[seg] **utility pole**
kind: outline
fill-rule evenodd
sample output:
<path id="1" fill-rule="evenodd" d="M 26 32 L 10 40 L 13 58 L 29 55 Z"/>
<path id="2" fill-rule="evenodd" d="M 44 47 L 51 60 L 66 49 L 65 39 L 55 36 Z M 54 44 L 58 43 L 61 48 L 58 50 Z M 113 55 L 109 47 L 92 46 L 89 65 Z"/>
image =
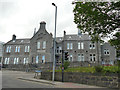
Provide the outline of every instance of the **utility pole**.
<path id="1" fill-rule="evenodd" d="M 52 5 L 55 6 L 55 26 L 54 39 L 54 54 L 53 67 L 53 75 L 52 80 L 54 83 L 55 70 L 55 63 L 56 59 L 55 61 L 56 49 L 56 29 L 57 17 L 57 7 L 53 2 Z"/>
<path id="2" fill-rule="evenodd" d="M 64 55 L 63 57 L 64 53 L 64 50 L 62 50 L 62 82 L 64 82 Z"/>

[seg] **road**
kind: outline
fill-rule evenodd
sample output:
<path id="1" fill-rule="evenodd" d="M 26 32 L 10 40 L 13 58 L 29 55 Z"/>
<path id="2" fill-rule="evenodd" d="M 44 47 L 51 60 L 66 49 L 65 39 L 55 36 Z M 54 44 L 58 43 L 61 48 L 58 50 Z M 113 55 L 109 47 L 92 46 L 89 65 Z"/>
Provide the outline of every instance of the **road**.
<path id="1" fill-rule="evenodd" d="M 24 72 L 10 71 L 3 71 L 2 74 L 2 88 L 54 88 L 54 86 L 49 84 L 44 84 L 46 83 L 42 84 L 44 83 L 40 83 L 28 81 L 18 79 L 18 77 L 23 77 L 27 75 L 29 77 L 31 77 L 35 75 L 33 74 Z"/>
<path id="2" fill-rule="evenodd" d="M 61 83 L 60 81 L 59 83 L 55 85 L 44 83 L 39 82 L 35 82 L 31 81 L 18 79 L 20 77 L 24 77 L 33 78 L 34 74 L 35 73 L 29 73 L 17 71 L 3 71 L 1 72 L 0 70 L 0 86 L 1 84 L 3 89 L 4 88 L 3 90 L 7 88 L 17 88 L 21 89 L 26 88 L 23 90 L 27 90 L 27 88 L 30 90 L 30 89 L 34 89 L 37 88 L 35 89 L 39 88 L 37 89 L 42 88 L 52 88 L 51 90 L 54 88 L 95 88 L 92 90 L 96 90 L 96 88 L 98 88 L 97 90 L 102 90 L 100 89 L 105 90 L 112 90 L 110 89 L 105 88 L 103 89 L 102 87 L 92 86 L 80 84 L 67 82 Z M 80 89 L 76 89 L 74 90 L 78 90 Z M 74 89 L 69 89 L 72 90 Z M 1 85 L 0 87 L 1 89 Z"/>

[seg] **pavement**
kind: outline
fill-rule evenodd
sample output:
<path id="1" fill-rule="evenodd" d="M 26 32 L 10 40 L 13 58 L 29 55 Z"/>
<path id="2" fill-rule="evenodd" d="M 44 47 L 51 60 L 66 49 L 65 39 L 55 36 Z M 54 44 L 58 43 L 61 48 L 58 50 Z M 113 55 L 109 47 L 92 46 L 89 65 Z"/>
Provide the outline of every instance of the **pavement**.
<path id="1" fill-rule="evenodd" d="M 52 81 L 40 79 L 36 79 L 33 77 L 28 77 L 24 76 L 26 77 L 18 77 L 18 79 L 30 81 L 41 83 L 50 84 L 55 86 L 55 88 L 106 88 L 104 87 L 92 86 L 88 85 L 75 83 L 67 82 L 63 82 L 53 81 L 55 82 Z"/>

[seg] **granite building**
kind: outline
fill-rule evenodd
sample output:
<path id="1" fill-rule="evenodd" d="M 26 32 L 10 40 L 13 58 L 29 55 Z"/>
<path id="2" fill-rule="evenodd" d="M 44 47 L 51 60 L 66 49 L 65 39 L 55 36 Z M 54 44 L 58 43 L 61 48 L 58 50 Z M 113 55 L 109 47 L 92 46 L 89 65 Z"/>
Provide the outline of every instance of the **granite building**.
<path id="1" fill-rule="evenodd" d="M 3 55 L 3 46 L 4 42 L 0 42 L 0 63 L 1 63 Z"/>
<path id="2" fill-rule="evenodd" d="M 35 33 L 34 34 L 32 38 L 24 39 L 16 39 L 16 37 L 14 34 L 12 39 L 13 40 L 11 40 L 4 44 L 3 63 L 6 64 L 40 64 L 38 63 L 44 64 L 48 62 L 52 62 L 53 60 L 53 39 L 52 34 L 47 32 L 46 28 L 46 24 L 44 21 L 40 23 L 40 27 L 38 31 Z M 110 64 L 114 65 L 116 55 L 116 51 L 114 47 L 109 45 L 110 44 L 106 43 L 102 45 L 99 43 L 93 43 L 90 36 L 86 34 L 82 34 L 79 29 L 78 34 L 75 34 L 67 35 L 65 31 L 64 32 L 64 36 L 62 37 L 57 37 L 56 40 L 56 64 L 60 64 L 61 63 L 62 55 L 62 50 L 67 51 L 68 51 L 69 55 L 69 60 L 71 63 L 74 62 L 86 62 L 93 63 Z"/>

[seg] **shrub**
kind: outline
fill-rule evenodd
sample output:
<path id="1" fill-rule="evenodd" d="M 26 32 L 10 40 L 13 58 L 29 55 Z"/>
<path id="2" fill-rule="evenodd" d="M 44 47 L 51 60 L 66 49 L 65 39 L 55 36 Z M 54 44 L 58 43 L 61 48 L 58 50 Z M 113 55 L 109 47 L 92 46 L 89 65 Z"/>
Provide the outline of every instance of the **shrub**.
<path id="1" fill-rule="evenodd" d="M 99 65 L 100 66 L 95 66 L 94 69 L 95 67 L 95 72 L 102 72 L 104 67 Z"/>
<path id="2" fill-rule="evenodd" d="M 68 67 L 70 64 L 70 62 L 68 61 L 64 61 L 64 70 L 68 69 Z M 60 67 L 61 67 L 62 70 L 62 63 Z"/>
<path id="3" fill-rule="evenodd" d="M 105 73 L 111 72 L 109 73 L 118 73 L 119 71 L 119 67 L 117 66 L 105 66 L 103 70 Z"/>

